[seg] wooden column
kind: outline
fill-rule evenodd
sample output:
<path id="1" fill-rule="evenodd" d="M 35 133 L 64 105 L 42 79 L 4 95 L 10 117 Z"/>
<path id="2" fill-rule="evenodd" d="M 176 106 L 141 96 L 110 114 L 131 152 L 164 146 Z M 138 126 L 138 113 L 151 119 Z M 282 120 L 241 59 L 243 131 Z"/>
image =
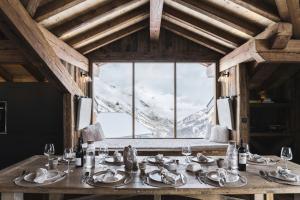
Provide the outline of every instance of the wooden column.
<path id="1" fill-rule="evenodd" d="M 246 143 L 248 143 L 249 139 L 249 95 L 248 80 L 248 76 L 247 69 L 245 64 L 240 64 L 236 66 L 237 74 L 236 82 L 237 90 L 237 110 L 236 108 L 237 114 L 237 118 L 236 122 L 237 122 L 236 126 L 237 132 L 237 136 L 236 138 L 238 142 L 241 138 Z"/>
<path id="2" fill-rule="evenodd" d="M 1 200 L 21 200 L 25 199 L 22 197 L 24 196 L 23 193 L 1 193 Z"/>
<path id="3" fill-rule="evenodd" d="M 69 148 L 74 147 L 75 143 L 76 143 L 75 130 L 75 123 L 74 104 L 74 95 L 69 93 L 65 93 L 63 96 L 63 114 L 64 138 L 64 146 L 65 148 Z"/>

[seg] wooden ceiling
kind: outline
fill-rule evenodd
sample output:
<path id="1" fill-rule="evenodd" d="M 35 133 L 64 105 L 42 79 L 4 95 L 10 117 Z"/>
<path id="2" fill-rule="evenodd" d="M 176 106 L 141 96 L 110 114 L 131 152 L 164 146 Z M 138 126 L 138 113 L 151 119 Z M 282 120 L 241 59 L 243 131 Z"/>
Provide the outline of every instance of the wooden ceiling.
<path id="1" fill-rule="evenodd" d="M 152 40 L 158 40 L 161 28 L 166 29 L 176 34 L 215 51 L 221 54 L 225 55 L 232 51 L 251 39 L 256 37 L 267 28 L 281 21 L 291 22 L 294 26 L 293 31 L 295 39 L 300 37 L 300 9 L 297 0 L 187 0 L 62 0 L 20 0 L 30 15 L 38 24 L 41 30 L 48 40 L 57 42 L 56 38 L 60 39 L 63 45 L 72 47 L 83 55 L 88 54 L 104 46 L 135 32 L 144 29 L 149 29 L 149 35 Z M 0 64 L 7 60 L 6 65 L 0 65 L 0 81 L 5 81 L 30 80 L 29 75 L 35 74 L 33 80 L 45 80 L 41 76 L 31 70 L 23 56 L 17 52 L 19 51 L 0 33 Z M 85 67 L 84 58 L 78 63 L 72 63 L 77 66 Z M 9 64 L 9 57 L 14 58 L 14 62 Z M 21 70 L 26 71 L 20 78 Z M 65 56 L 60 58 L 65 60 L 69 58 Z"/>

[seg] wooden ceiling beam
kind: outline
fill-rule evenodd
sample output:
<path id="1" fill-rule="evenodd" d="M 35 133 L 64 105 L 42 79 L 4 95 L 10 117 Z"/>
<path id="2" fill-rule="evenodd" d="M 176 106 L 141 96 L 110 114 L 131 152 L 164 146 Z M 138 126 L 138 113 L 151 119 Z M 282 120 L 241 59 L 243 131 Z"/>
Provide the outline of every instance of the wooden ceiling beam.
<path id="1" fill-rule="evenodd" d="M 13 76 L 5 69 L 0 65 L 0 75 L 4 80 L 9 82 L 13 82 Z"/>
<path id="2" fill-rule="evenodd" d="M 53 34 L 43 27 L 39 25 L 38 26 L 39 28 L 43 34 L 45 38 L 52 47 L 57 56 L 61 59 L 83 70 L 87 72 L 89 71 L 89 63 L 87 58 L 77 51 L 71 47 L 63 41 L 59 39 Z"/>
<path id="3" fill-rule="evenodd" d="M 20 51 L 16 49 L 12 50 L 13 49 L 4 50 L 0 48 L 0 64 L 23 64 L 27 62 L 26 58 L 24 56 Z"/>
<path id="4" fill-rule="evenodd" d="M 105 23 L 88 31 L 78 35 L 66 41 L 67 43 L 77 49 L 96 41 L 114 33 L 128 27 L 146 19 L 149 17 L 149 11 L 148 7 L 142 7 L 144 8 L 134 10 L 134 11 L 127 14 L 121 16 L 113 20 Z"/>
<path id="5" fill-rule="evenodd" d="M 152 1 L 150 0 L 150 39 L 155 41 L 159 40 L 160 30 L 161 26 L 162 14 L 164 2 L 164 0 L 156 0 Z"/>
<path id="6" fill-rule="evenodd" d="M 289 10 L 287 6 L 287 0 L 275 0 L 275 1 L 277 8 L 279 14 L 282 21 L 289 22 L 290 22 L 290 15 Z"/>
<path id="7" fill-rule="evenodd" d="M 246 41 L 217 27 L 215 27 L 205 22 L 190 16 L 174 9 L 168 6 L 165 6 L 164 10 L 163 19 L 170 22 L 175 24 L 192 32 L 194 32 L 200 35 L 216 42 L 229 48 L 235 48 L 239 46 Z"/>
<path id="8" fill-rule="evenodd" d="M 192 41 L 196 43 L 206 47 L 222 54 L 225 54 L 229 52 L 231 50 L 213 41 L 209 40 L 206 38 L 202 37 L 195 33 L 189 31 L 183 28 L 171 23 L 166 21 L 162 21 L 162 27 L 176 34 Z"/>
<path id="9" fill-rule="evenodd" d="M 26 9 L 32 18 L 33 16 L 34 18 L 34 16 L 36 13 L 37 9 L 39 6 L 42 0 L 28 0 L 27 7 L 26 5 Z"/>
<path id="10" fill-rule="evenodd" d="M 9 40 L 0 40 L 0 50 L 10 50 L 8 49 L 12 50 L 16 50 L 18 48 L 13 44 L 15 43 L 13 43 Z"/>
<path id="11" fill-rule="evenodd" d="M 238 5 L 243 7 L 249 10 L 266 18 L 269 19 L 274 22 L 279 22 L 280 20 L 280 18 L 277 13 L 276 10 L 274 10 L 268 6 L 264 4 L 261 0 L 229 0 L 231 1 Z"/>
<path id="12" fill-rule="evenodd" d="M 51 31 L 61 39 L 66 40 L 77 35 L 81 33 L 89 30 L 97 26 L 115 18 L 147 3 L 149 0 L 114 0 L 94 10 L 80 16 L 79 16 L 72 20 L 62 24 L 60 26 L 56 27 Z"/>
<path id="13" fill-rule="evenodd" d="M 41 6 L 36 14 L 35 19 L 38 22 L 40 22 L 57 14 L 62 12 L 79 4 L 87 0 L 59 0 L 57 1 L 52 1 L 43 6 Z"/>
<path id="14" fill-rule="evenodd" d="M 293 34 L 292 28 L 293 29 L 291 24 L 289 23 L 280 23 L 278 26 L 277 34 L 271 39 L 271 49 L 284 49 L 287 45 Z"/>
<path id="15" fill-rule="evenodd" d="M 113 34 L 103 38 L 79 49 L 78 49 L 80 53 L 87 54 L 100 48 L 113 42 L 129 35 L 143 29 L 148 26 L 146 21 L 143 21 L 121 30 Z"/>
<path id="16" fill-rule="evenodd" d="M 287 6 L 289 10 L 290 18 L 290 20 L 293 26 L 293 34 L 294 38 L 299 39 L 300 37 L 300 9 L 299 0 L 286 0 Z"/>
<path id="17" fill-rule="evenodd" d="M 270 41 L 268 40 L 268 48 L 270 48 L 275 45 L 276 47 L 276 37 L 280 38 L 280 34 L 282 33 L 282 28 L 280 27 L 289 27 L 290 30 L 291 25 L 288 23 L 277 23 L 268 27 L 254 38 L 237 48 L 225 56 L 220 60 L 220 71 L 223 71 L 228 69 L 236 65 L 244 62 L 257 61 L 257 63 L 264 62 L 263 58 L 258 54 L 257 53 L 255 43 L 256 40 L 260 40 L 270 39 Z M 282 43 L 286 42 L 286 40 L 285 39 Z"/>
<path id="18" fill-rule="evenodd" d="M 84 94 L 69 74 L 67 70 L 59 59 L 39 28 L 37 24 L 31 17 L 20 2 L 19 0 L 11 0 L 9 1 L 0 1 L 0 9 L 4 15 L 10 23 L 22 37 L 25 42 L 30 48 L 28 49 L 22 49 L 23 54 L 28 56 L 30 50 L 37 57 L 38 57 L 40 62 L 42 62 L 42 65 L 36 67 L 43 67 L 43 70 L 47 73 L 51 80 L 54 80 L 57 85 L 64 91 L 81 96 Z M 7 28 L 9 27 L 4 25 L 0 28 Z M 16 43 L 18 38 L 15 38 Z M 20 42 L 20 46 L 23 42 Z"/>
<path id="19" fill-rule="evenodd" d="M 165 4 L 170 6 L 174 8 L 199 19 L 219 28 L 227 31 L 232 33 L 245 39 L 249 39 L 253 37 L 258 33 L 259 33 L 261 28 L 255 26 L 255 24 L 242 20 L 238 17 L 231 14 L 225 11 L 209 5 L 202 1 L 186 0 L 165 0 Z"/>
<path id="20" fill-rule="evenodd" d="M 38 81 L 41 82 L 45 82 L 46 80 L 45 76 L 35 67 L 32 65 L 28 63 L 22 65 L 28 72 L 29 73 Z"/>

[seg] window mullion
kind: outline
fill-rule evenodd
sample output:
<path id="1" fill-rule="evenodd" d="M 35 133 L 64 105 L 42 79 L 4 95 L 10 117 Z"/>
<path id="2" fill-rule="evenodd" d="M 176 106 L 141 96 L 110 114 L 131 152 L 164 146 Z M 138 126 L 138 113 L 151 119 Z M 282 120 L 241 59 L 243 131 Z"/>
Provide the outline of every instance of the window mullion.
<path id="1" fill-rule="evenodd" d="M 178 63 L 174 62 L 174 138 L 177 138 L 177 64 Z"/>
<path id="2" fill-rule="evenodd" d="M 132 137 L 135 138 L 135 62 L 133 62 L 132 65 Z"/>

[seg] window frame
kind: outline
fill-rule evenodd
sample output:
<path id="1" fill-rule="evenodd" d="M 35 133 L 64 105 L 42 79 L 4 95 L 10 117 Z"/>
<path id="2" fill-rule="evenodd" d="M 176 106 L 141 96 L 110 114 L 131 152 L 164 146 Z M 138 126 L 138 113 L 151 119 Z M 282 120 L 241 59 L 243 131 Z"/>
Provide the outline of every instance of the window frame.
<path id="1" fill-rule="evenodd" d="M 196 62 L 198 61 L 193 62 L 189 61 L 190 62 L 180 61 L 119 61 L 121 62 L 115 61 L 107 61 L 102 63 L 96 62 L 92 63 L 92 67 L 91 65 L 92 70 L 91 95 L 93 101 L 92 108 L 93 122 L 97 121 L 96 120 L 94 116 L 95 115 L 94 110 L 94 77 L 95 67 L 96 69 L 95 63 L 103 64 L 110 63 L 130 63 L 132 67 L 131 66 L 132 76 L 132 130 L 132 137 L 130 138 L 111 138 L 107 137 L 107 139 L 137 139 L 141 140 L 148 139 L 204 139 L 202 138 L 193 138 L 195 137 L 189 138 L 178 138 L 177 135 L 177 63 L 206 63 L 212 65 L 214 65 L 214 69 L 215 73 L 213 82 L 214 82 L 213 92 L 214 94 L 212 98 L 212 101 L 214 101 L 214 119 L 212 123 L 216 125 L 217 119 L 216 99 L 219 97 L 218 89 L 219 83 L 218 85 L 217 77 L 218 63 L 216 62 Z M 173 112 L 174 118 L 174 132 L 173 137 L 169 138 L 140 138 L 136 137 L 135 130 L 135 112 L 135 64 L 137 63 L 172 63 L 173 65 L 173 75 L 174 79 L 173 83 L 174 87 L 173 86 L 174 92 L 174 114 Z"/>

